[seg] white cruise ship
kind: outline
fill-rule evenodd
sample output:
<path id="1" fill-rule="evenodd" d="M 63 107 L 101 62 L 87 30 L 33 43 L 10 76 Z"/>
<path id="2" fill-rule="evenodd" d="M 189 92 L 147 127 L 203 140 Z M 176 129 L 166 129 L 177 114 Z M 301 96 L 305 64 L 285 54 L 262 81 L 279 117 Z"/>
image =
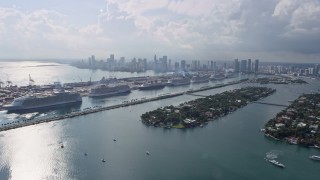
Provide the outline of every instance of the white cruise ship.
<path id="1" fill-rule="evenodd" d="M 169 79 L 167 83 L 168 86 L 178 86 L 185 85 L 189 85 L 191 81 L 190 80 L 189 78 L 181 77 L 177 77 L 175 78 Z"/>
<path id="2" fill-rule="evenodd" d="M 39 95 L 26 96 L 15 98 L 14 101 L 9 105 L 7 105 L 3 106 L 4 109 L 9 111 L 13 111 L 32 110 L 41 109 L 56 106 L 66 105 L 69 104 L 82 102 L 82 98 L 79 93 L 61 92 L 57 93 L 46 95 L 43 94 Z"/>
<path id="3" fill-rule="evenodd" d="M 226 78 L 224 74 L 215 74 L 210 76 L 210 80 L 214 81 L 215 80 L 222 80 Z"/>
<path id="4" fill-rule="evenodd" d="M 91 89 L 90 94 L 89 92 L 89 97 L 94 97 L 107 96 L 120 95 L 118 94 L 129 93 L 131 91 L 130 87 L 127 85 L 120 85 L 110 86 L 103 84 L 101 84 Z"/>
<path id="5" fill-rule="evenodd" d="M 140 86 L 139 85 L 139 90 L 147 90 L 160 89 L 164 88 L 166 84 L 161 82 L 162 81 L 158 81 L 154 80 L 156 81 L 148 81 L 144 83 Z"/>
<path id="6" fill-rule="evenodd" d="M 204 83 L 209 82 L 209 76 L 202 75 L 204 76 L 196 75 L 198 76 L 193 76 L 191 80 L 192 83 Z"/>

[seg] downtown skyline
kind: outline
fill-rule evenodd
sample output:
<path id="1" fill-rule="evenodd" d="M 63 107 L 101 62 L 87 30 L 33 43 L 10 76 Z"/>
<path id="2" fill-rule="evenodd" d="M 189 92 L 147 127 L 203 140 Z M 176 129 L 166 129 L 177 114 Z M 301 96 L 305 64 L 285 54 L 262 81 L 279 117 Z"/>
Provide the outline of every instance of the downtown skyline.
<path id="1" fill-rule="evenodd" d="M 212 0 L 199 1 L 189 0 L 176 0 L 172 1 L 164 0 L 154 2 L 142 0 L 129 1 L 125 0 L 93 1 L 88 2 L 82 1 L 61 1 L 23 2 L 12 0 L 5 0 L 0 3 L 0 59 L 81 59 L 89 54 L 95 54 L 97 58 L 104 58 L 111 54 L 120 54 L 126 57 L 145 57 L 152 60 L 154 54 L 166 54 L 174 60 L 221 60 L 246 59 L 251 58 L 266 61 L 277 61 L 299 63 L 312 62 L 317 63 L 320 59 L 320 4 L 319 0 L 265 0 L 257 2 L 246 0 L 234 0 L 230 1 Z"/>

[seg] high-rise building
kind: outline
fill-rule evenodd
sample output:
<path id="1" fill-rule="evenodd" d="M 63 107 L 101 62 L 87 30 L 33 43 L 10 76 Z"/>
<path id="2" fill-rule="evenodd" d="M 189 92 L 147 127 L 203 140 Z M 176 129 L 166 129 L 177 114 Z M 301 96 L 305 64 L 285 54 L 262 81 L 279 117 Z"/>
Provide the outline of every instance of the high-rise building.
<path id="1" fill-rule="evenodd" d="M 175 71 L 179 71 L 179 62 L 175 62 L 174 67 Z"/>
<path id="2" fill-rule="evenodd" d="M 168 63 L 167 56 L 163 56 L 162 61 L 162 69 L 163 71 L 167 71 L 168 67 Z"/>
<path id="3" fill-rule="evenodd" d="M 112 62 L 116 59 L 114 59 L 114 54 L 112 54 L 110 55 L 110 59 Z"/>
<path id="4" fill-rule="evenodd" d="M 91 57 L 92 62 L 93 61 L 95 61 L 95 56 L 93 54 Z"/>
<path id="5" fill-rule="evenodd" d="M 248 59 L 248 66 L 247 71 L 250 72 L 252 71 L 252 66 L 251 59 Z"/>
<path id="6" fill-rule="evenodd" d="M 193 60 L 191 65 L 191 69 L 192 71 L 196 71 L 198 69 L 197 66 L 198 64 L 196 60 Z"/>
<path id="7" fill-rule="evenodd" d="M 309 69 L 309 73 L 310 75 L 314 75 L 315 73 L 314 68 L 310 67 L 312 68 L 307 68 Z"/>
<path id="8" fill-rule="evenodd" d="M 260 60 L 256 59 L 255 62 L 254 66 L 255 64 L 254 68 L 255 67 L 254 71 L 256 74 L 259 70 L 259 61 Z"/>
<path id="9" fill-rule="evenodd" d="M 319 70 L 320 72 L 320 64 L 316 64 L 314 69 L 315 71 L 315 75 L 319 75 L 320 74 Z"/>
<path id="10" fill-rule="evenodd" d="M 247 60 L 241 60 L 240 71 L 243 72 L 247 72 Z"/>
<path id="11" fill-rule="evenodd" d="M 146 71 L 148 67 L 147 66 L 147 59 L 145 57 L 143 60 L 143 70 Z"/>
<path id="12" fill-rule="evenodd" d="M 183 60 L 181 62 L 181 68 L 182 70 L 186 70 L 186 62 L 187 61 Z"/>
<path id="13" fill-rule="evenodd" d="M 234 68 L 235 72 L 240 72 L 240 64 L 238 59 L 235 59 L 234 62 Z"/>
<path id="14" fill-rule="evenodd" d="M 125 67 L 125 57 L 120 57 L 119 64 L 120 68 L 121 68 Z"/>

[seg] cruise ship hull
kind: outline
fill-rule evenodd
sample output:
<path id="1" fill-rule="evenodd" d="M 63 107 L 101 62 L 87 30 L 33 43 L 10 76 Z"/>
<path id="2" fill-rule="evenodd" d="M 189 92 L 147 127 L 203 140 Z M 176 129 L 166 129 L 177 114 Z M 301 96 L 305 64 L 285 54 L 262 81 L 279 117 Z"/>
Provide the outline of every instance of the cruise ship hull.
<path id="1" fill-rule="evenodd" d="M 167 84 L 169 86 L 176 86 L 189 85 L 191 83 L 190 79 L 172 79 L 168 81 Z"/>
<path id="2" fill-rule="evenodd" d="M 219 81 L 225 79 L 225 77 L 210 77 L 210 80 L 213 81 Z"/>
<path id="3" fill-rule="evenodd" d="M 184 82 L 182 83 L 169 83 L 166 85 L 171 86 L 177 86 L 190 85 L 190 82 Z"/>
<path id="4" fill-rule="evenodd" d="M 202 80 L 192 80 L 192 83 L 205 83 L 209 82 L 209 79 L 206 79 Z"/>
<path id="5" fill-rule="evenodd" d="M 150 90 L 157 89 L 161 89 L 165 87 L 165 84 L 160 84 L 156 85 L 145 86 L 141 86 L 140 85 L 139 90 Z"/>
<path id="6" fill-rule="evenodd" d="M 91 93 L 90 92 L 89 97 L 94 97 L 92 98 L 97 97 L 109 97 L 113 96 L 122 95 L 128 94 L 132 91 L 130 89 L 128 90 L 124 90 L 111 92 L 105 93 L 93 93 L 95 94 Z"/>
<path id="7" fill-rule="evenodd" d="M 71 106 L 80 105 L 82 102 L 82 100 L 76 100 L 78 101 L 73 101 L 63 102 L 51 104 L 45 105 L 41 105 L 29 107 L 23 106 L 14 106 L 8 105 L 3 107 L 4 109 L 8 111 L 8 113 L 15 112 L 31 112 L 39 110 L 47 110 L 55 108 L 69 107 Z"/>

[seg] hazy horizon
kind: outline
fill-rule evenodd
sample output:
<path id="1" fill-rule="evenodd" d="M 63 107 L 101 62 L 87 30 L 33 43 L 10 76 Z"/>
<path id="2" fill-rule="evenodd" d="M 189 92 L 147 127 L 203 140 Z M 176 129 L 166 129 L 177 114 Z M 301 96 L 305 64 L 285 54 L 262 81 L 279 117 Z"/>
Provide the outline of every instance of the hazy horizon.
<path id="1" fill-rule="evenodd" d="M 130 60 L 134 57 L 152 59 L 154 54 L 160 57 L 165 55 L 174 61 L 184 60 L 213 60 L 230 61 L 236 58 L 241 59 L 259 59 L 266 62 L 317 63 L 320 59 L 320 8 L 320 2 L 316 0 L 264 0 L 260 1 L 240 0 L 223 1 L 219 0 L 204 0 L 200 2 L 195 0 L 161 0 L 157 1 L 133 0 L 111 0 L 105 1 L 99 0 L 89 1 L 56 1 L 26 2 L 14 0 L 5 0 L 0 2 L 0 59 L 28 59 L 32 60 L 47 59 L 55 60 L 86 59 L 93 54 L 98 59 L 106 59 L 112 53 L 118 59 L 123 56 Z"/>
<path id="2" fill-rule="evenodd" d="M 85 60 L 83 61 L 88 61 L 88 58 L 38 58 L 18 59 L 13 59 L 7 58 L 9 59 L 0 59 L 0 62 L 4 62 L 21 61 L 31 61 L 47 63 L 55 62 L 58 63 L 67 63 L 79 61 Z M 272 63 L 279 64 L 320 64 L 318 61 L 296 61 L 276 60 L 272 60 L 258 59 L 261 64 L 274 64 Z M 206 63 L 209 61 L 215 61 L 213 62 L 221 63 L 225 62 L 234 63 L 235 59 L 231 59 L 221 60 L 222 59 L 217 60 L 211 59 L 207 59 L 209 60 L 198 60 L 202 63 Z M 132 60 L 134 58 L 145 58 L 143 57 L 135 57 L 129 58 L 131 57 L 126 57 L 126 61 L 128 62 Z M 192 63 L 191 62 L 198 59 L 190 59 L 185 61 L 188 63 Z M 185 59 L 178 59 L 176 60 L 172 60 L 172 62 L 180 62 Z M 250 59 L 254 61 L 256 59 L 251 59 L 250 57 L 247 59 L 243 59 L 235 58 L 241 61 L 242 60 L 246 60 Z M 108 57 L 104 58 L 99 58 L 96 60 L 101 60 L 106 61 Z M 153 60 L 153 58 L 147 58 L 148 62 L 154 61 Z M 115 60 L 119 60 L 119 58 L 115 57 Z"/>

